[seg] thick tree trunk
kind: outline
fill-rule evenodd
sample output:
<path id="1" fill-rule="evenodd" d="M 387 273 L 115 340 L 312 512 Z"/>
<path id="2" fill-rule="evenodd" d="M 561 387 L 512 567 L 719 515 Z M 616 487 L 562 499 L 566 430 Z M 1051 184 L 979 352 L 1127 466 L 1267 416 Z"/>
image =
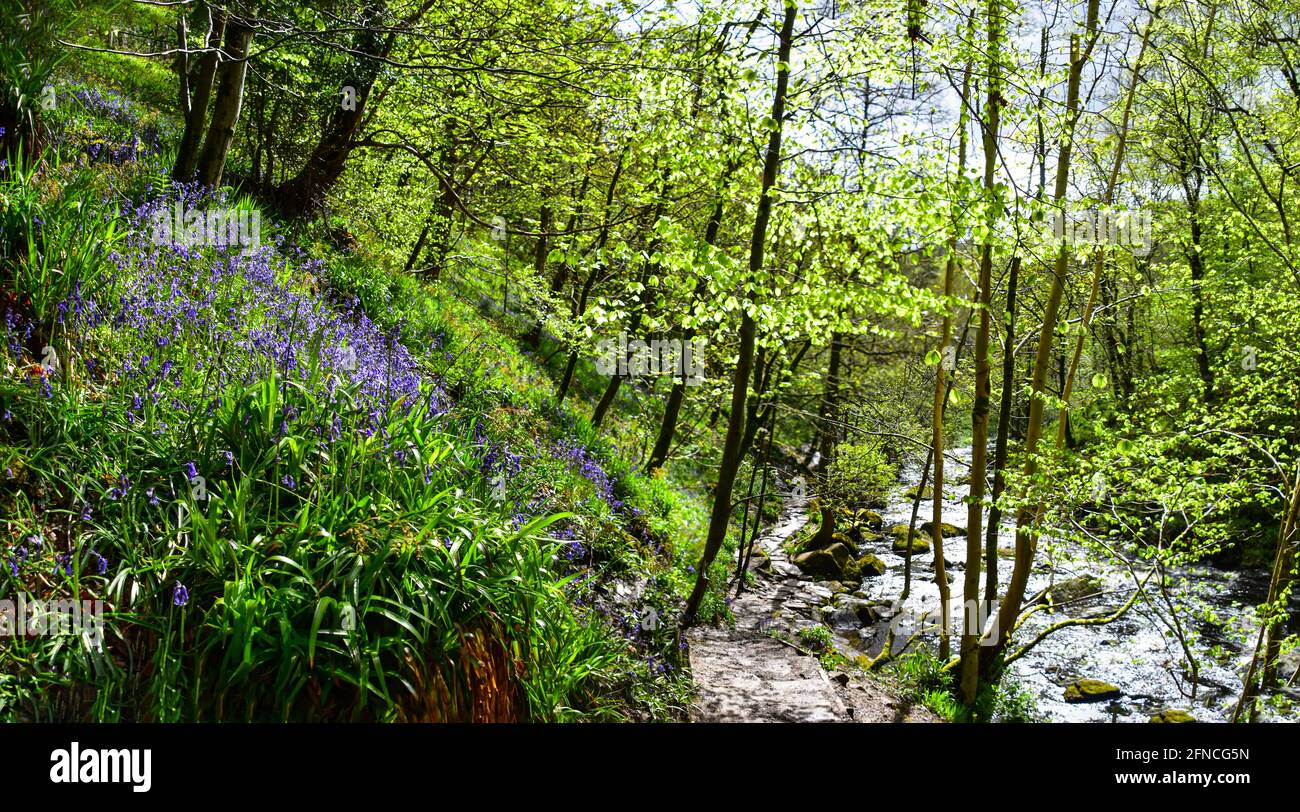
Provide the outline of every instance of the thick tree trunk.
<path id="1" fill-rule="evenodd" d="M 226 16 L 222 9 L 209 7 L 210 22 L 205 45 L 208 50 L 196 59 L 197 70 L 189 81 L 182 112 L 185 123 L 177 157 L 171 175 L 174 180 L 184 182 L 192 179 L 196 170 L 199 152 L 218 63 L 218 53 L 226 27 Z"/>
<path id="2" fill-rule="evenodd" d="M 342 174 L 359 129 L 365 118 L 368 100 L 380 71 L 381 61 L 391 50 L 396 39 L 395 33 L 384 33 L 370 26 L 382 19 L 383 3 L 369 3 L 364 9 L 365 16 L 353 38 L 351 69 L 340 87 L 340 94 L 331 97 L 336 100 L 320 138 L 301 170 L 275 192 L 280 211 L 287 217 L 296 218 L 312 215 L 323 205 L 325 196 Z M 344 88 L 352 88 L 346 103 L 341 94 Z"/>
<path id="3" fill-rule="evenodd" d="M 697 572 L 697 579 L 680 621 L 683 627 L 692 625 L 709 584 L 709 571 L 725 539 L 729 527 L 735 476 L 741 463 L 747 397 L 756 341 L 756 323 L 749 310 L 742 313 L 737 364 L 733 374 L 731 405 L 719 472 L 704 550 Z M 797 2 L 787 0 L 779 36 L 775 92 L 770 119 L 774 122 L 767 146 L 762 174 L 760 195 L 751 238 L 749 270 L 755 277 L 763 267 L 767 229 L 772 209 L 772 190 L 778 175 L 795 21 L 798 13 Z"/>
<path id="4" fill-rule="evenodd" d="M 228 60 L 222 62 L 217 72 L 219 81 L 213 105 L 212 117 L 198 162 L 198 178 L 203 186 L 220 187 L 227 156 L 231 147 L 242 106 L 249 48 L 254 30 L 243 21 L 236 19 L 228 22 L 225 31 L 225 52 Z"/>

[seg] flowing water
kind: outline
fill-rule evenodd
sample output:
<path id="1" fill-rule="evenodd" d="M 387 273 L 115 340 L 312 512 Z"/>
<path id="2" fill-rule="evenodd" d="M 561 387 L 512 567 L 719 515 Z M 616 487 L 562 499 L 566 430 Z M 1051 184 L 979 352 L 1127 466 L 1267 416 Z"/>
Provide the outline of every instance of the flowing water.
<path id="1" fill-rule="evenodd" d="M 1166 708 L 1189 710 L 1199 721 L 1226 721 L 1231 715 L 1257 632 L 1254 609 L 1267 593 L 1266 571 L 1229 571 L 1202 565 L 1167 570 L 1167 590 L 1199 668 L 1194 686 L 1179 639 L 1169 624 L 1170 609 L 1149 581 L 1146 600 L 1141 597 L 1122 618 L 1106 625 L 1069 627 L 1053 633 L 1010 667 L 1011 676 L 1036 697 L 1039 712 L 1048 720 L 1086 722 L 1146 722 L 1151 714 Z M 1085 575 L 1100 579 L 1099 596 L 1050 611 L 1038 611 L 1017 631 L 1015 641 L 1029 641 L 1043 628 L 1069 617 L 1107 616 L 1124 603 L 1135 588 L 1135 577 L 1123 563 L 1073 542 L 1042 539 L 1026 594 L 1028 599 L 1050 585 Z M 913 555 L 911 593 L 905 603 L 896 603 L 904 582 L 904 555 L 891 551 L 892 537 L 887 534 L 885 540 L 864 544 L 863 551 L 878 555 L 888 565 L 885 575 L 864 580 L 861 590 L 879 605 L 887 602 L 896 627 L 896 645 L 907 639 L 909 624 L 933 612 L 930 624 L 937 625 L 939 600 L 931 552 Z M 944 539 L 944 555 L 951 581 L 954 649 L 960 632 L 966 537 L 962 535 Z M 919 466 L 911 466 L 881 513 L 885 529 L 910 522 L 913 499 L 904 492 L 920 480 Z M 1124 695 L 1116 699 L 1089 703 L 1068 703 L 1063 698 L 1065 686 L 1080 678 L 1103 680 L 1118 687 Z M 882 647 L 890 618 L 856 631 L 839 631 L 842 644 L 874 654 Z M 945 483 L 943 521 L 965 530 L 968 486 Z M 1004 589 L 1013 567 L 1011 559 L 999 556 L 999 586 Z M 998 544 L 1007 554 L 1014 545 L 1013 528 L 1002 525 Z M 932 500 L 922 499 L 916 526 L 931 518 Z M 1295 719 L 1295 713 L 1271 708 L 1262 718 Z M 957 479 L 967 466 L 946 466 L 947 479 Z M 1133 560 L 1133 570 L 1140 578 L 1148 570 L 1143 561 Z M 951 456 L 969 461 L 970 448 L 951 451 Z M 1282 671 L 1295 670 L 1293 658 Z M 932 645 L 938 635 L 924 636 Z"/>

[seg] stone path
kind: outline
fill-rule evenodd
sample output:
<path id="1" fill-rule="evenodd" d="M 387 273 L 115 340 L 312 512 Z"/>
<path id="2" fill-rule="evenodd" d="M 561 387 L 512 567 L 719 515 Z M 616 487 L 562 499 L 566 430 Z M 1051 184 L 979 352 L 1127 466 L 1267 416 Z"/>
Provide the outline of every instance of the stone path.
<path id="1" fill-rule="evenodd" d="M 772 636 L 773 629 L 793 639 L 799 630 L 819 623 L 814 618 L 835 596 L 834 590 L 805 576 L 789 559 L 780 545 L 804 524 L 806 500 L 790 500 L 777 524 L 759 539 L 751 563 L 757 582 L 731 604 L 737 621 L 734 628 L 697 627 L 687 633 L 692 673 L 698 694 L 689 711 L 693 722 L 856 722 L 933 721 L 935 717 L 923 708 L 911 707 L 875 681 L 859 673 L 841 672 L 828 676 L 816 657 Z M 766 553 L 766 562 L 757 552 Z"/>

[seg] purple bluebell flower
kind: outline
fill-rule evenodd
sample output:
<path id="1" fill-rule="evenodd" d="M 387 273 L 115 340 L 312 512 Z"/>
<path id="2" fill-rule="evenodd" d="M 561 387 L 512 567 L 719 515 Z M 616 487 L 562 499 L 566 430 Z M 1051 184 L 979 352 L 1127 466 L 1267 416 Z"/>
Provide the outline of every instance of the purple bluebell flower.
<path id="1" fill-rule="evenodd" d="M 118 485 L 109 492 L 108 498 L 112 500 L 118 500 L 126 495 L 130 488 L 130 481 L 126 474 L 121 474 Z"/>

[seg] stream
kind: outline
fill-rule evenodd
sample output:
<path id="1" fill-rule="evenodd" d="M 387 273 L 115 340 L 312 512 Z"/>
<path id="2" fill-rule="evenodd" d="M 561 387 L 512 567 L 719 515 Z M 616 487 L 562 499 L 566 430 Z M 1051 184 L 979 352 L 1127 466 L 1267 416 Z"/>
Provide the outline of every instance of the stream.
<path id="1" fill-rule="evenodd" d="M 1227 721 L 1231 716 L 1257 634 L 1254 607 L 1267 596 L 1267 571 L 1228 571 L 1203 564 L 1168 569 L 1167 587 L 1200 668 L 1194 695 L 1182 648 L 1167 622 L 1169 610 L 1150 581 L 1147 592 L 1119 620 L 1103 625 L 1070 627 L 1054 632 L 1009 667 L 1010 676 L 1036 697 L 1039 714 L 1047 721 L 1090 722 L 1148 722 L 1150 715 L 1167 708 L 1190 711 L 1198 721 Z M 896 600 L 904 584 L 904 554 L 893 552 L 889 527 L 910 522 L 913 499 L 904 492 L 919 483 L 921 466 L 914 464 L 903 469 L 900 483 L 880 511 L 886 538 L 861 545 L 861 551 L 877 555 L 888 565 L 884 575 L 864 579 L 858 596 L 883 606 L 897 627 L 896 647 L 908 638 L 907 623 L 934 611 L 930 625 L 937 626 L 939 600 L 931 552 L 913 554 L 911 593 L 901 607 Z M 1081 576 L 1097 577 L 1102 583 L 1097 596 L 1033 614 L 1017 632 L 1012 647 L 1034 638 L 1040 630 L 1069 616 L 1088 617 L 1110 614 L 1127 600 L 1136 585 L 1128 569 L 1115 559 L 1103 558 L 1074 542 L 1042 538 L 1026 594 L 1027 600 L 1049 585 Z M 944 554 L 952 584 L 954 650 L 960 633 L 965 554 L 968 486 L 946 483 L 942 519 L 964 533 L 944 540 Z M 861 629 L 836 629 L 838 647 L 848 654 L 877 653 L 883 644 L 891 619 L 886 617 Z M 1070 703 L 1063 698 L 1066 685 L 1083 678 L 1101 680 L 1119 687 L 1124 696 L 1096 702 Z M 1014 563 L 1006 555 L 1014 546 L 1014 529 L 1004 523 L 999 532 L 999 588 L 1004 590 Z M 1295 719 L 1270 704 L 1260 715 L 1265 720 Z M 923 498 L 917 518 L 917 528 L 931 517 L 932 501 Z M 960 480 L 967 467 L 949 463 L 949 478 Z M 1283 675 L 1296 671 L 1294 652 L 1284 658 Z M 971 448 L 952 449 L 950 456 L 969 462 Z M 923 640 L 937 645 L 937 633 L 925 633 Z M 1145 563 L 1135 560 L 1134 571 L 1145 575 Z M 1293 597 L 1292 627 L 1297 616 Z"/>

